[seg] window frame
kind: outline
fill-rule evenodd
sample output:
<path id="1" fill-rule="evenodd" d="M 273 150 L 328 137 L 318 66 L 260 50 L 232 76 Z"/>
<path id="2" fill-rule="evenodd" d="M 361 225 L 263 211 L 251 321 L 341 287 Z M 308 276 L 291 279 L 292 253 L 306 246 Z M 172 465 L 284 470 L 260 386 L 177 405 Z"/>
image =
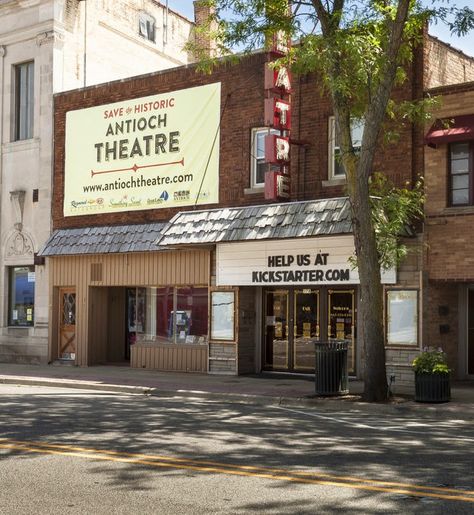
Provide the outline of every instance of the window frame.
<path id="1" fill-rule="evenodd" d="M 328 119 L 328 179 L 331 181 L 345 181 L 346 177 L 345 172 L 340 173 L 336 174 L 336 150 L 340 150 L 340 147 L 336 145 L 336 137 L 335 120 L 335 116 L 330 116 Z M 351 118 L 351 124 L 356 121 L 360 121 L 363 125 L 363 119 Z M 359 145 L 354 145 L 353 141 L 353 147 L 360 150 L 361 146 L 361 141 Z M 352 139 L 353 137 L 354 127 L 351 126 L 351 133 Z"/>
<path id="2" fill-rule="evenodd" d="M 473 142 L 469 140 L 464 141 L 454 142 L 447 144 L 448 179 L 447 184 L 448 184 L 447 191 L 447 205 L 454 208 L 461 207 L 468 207 L 474 205 L 474 183 L 473 162 L 474 164 L 473 155 Z M 464 145 L 468 144 L 468 157 L 469 161 L 467 174 L 462 174 L 468 176 L 468 203 L 453 203 L 453 199 L 452 195 L 453 189 L 452 157 L 451 156 L 453 146 L 460 145 Z"/>
<path id="3" fill-rule="evenodd" d="M 251 129 L 250 154 L 250 185 L 252 189 L 263 189 L 265 185 L 265 182 L 257 182 L 257 175 L 259 160 L 262 161 L 262 164 L 266 164 L 265 163 L 264 149 L 263 152 L 263 156 L 259 157 L 257 154 L 257 136 L 260 134 L 273 134 L 280 135 L 280 131 L 273 129 L 269 127 L 255 127 Z"/>
<path id="4" fill-rule="evenodd" d="M 32 139 L 34 136 L 35 81 L 35 71 L 34 60 L 31 60 L 13 65 L 13 101 L 14 109 L 12 141 L 22 141 Z M 22 95 L 22 85 L 23 79 L 21 75 L 24 69 L 26 74 L 26 91 Z"/>
<path id="5" fill-rule="evenodd" d="M 420 293 L 419 289 L 407 287 L 408 288 L 389 288 L 385 290 L 385 345 L 388 347 L 401 347 L 415 349 L 419 347 L 420 337 Z M 406 342 L 389 342 L 390 326 L 390 320 L 389 297 L 391 293 L 402 293 L 404 292 L 415 292 L 416 312 L 416 320 L 414 326 L 416 333 L 414 343 Z"/>
<path id="6" fill-rule="evenodd" d="M 152 43 L 156 43 L 156 19 L 151 15 L 146 12 L 139 12 L 138 28 L 138 32 L 139 36 Z"/>
<path id="7" fill-rule="evenodd" d="M 236 308 L 237 294 L 236 290 L 232 289 L 213 289 L 215 290 L 210 290 L 209 295 L 210 299 L 209 300 L 209 341 L 226 342 L 235 342 L 236 336 Z M 232 295 L 233 299 L 232 306 L 232 337 L 220 337 L 214 336 L 213 332 L 214 328 L 214 309 L 213 296 L 216 294 L 227 294 Z"/>
<path id="8" fill-rule="evenodd" d="M 28 313 L 26 316 L 26 323 L 14 323 L 18 318 L 18 314 L 16 318 L 13 317 L 14 306 L 18 306 L 13 301 L 13 295 L 14 291 L 13 287 L 14 271 L 20 269 L 28 269 L 27 274 L 36 273 L 35 266 L 33 265 L 15 265 L 7 267 L 8 285 L 8 314 L 7 318 L 8 322 L 8 327 L 14 327 L 25 328 L 34 327 L 35 323 L 35 306 L 36 284 L 36 277 L 34 278 L 33 285 L 33 300 L 32 304 L 23 304 L 23 306 L 32 305 L 31 321 L 28 321 Z"/>

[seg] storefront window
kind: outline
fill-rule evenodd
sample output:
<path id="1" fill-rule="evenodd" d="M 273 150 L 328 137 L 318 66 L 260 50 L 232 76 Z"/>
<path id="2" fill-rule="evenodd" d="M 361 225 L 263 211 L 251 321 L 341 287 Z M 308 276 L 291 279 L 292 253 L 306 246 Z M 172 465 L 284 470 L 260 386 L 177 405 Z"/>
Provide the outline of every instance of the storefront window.
<path id="1" fill-rule="evenodd" d="M 418 341 L 418 292 L 415 290 L 389 290 L 387 293 L 387 345 L 417 345 Z"/>
<path id="2" fill-rule="evenodd" d="M 144 288 L 144 302 L 142 306 L 146 306 L 142 332 L 137 330 L 137 341 L 142 342 L 195 344 L 206 344 L 208 327 L 208 288 L 197 288 L 193 287 L 179 288 L 168 287 L 162 288 Z"/>
<path id="3" fill-rule="evenodd" d="M 208 323 L 208 292 L 207 288 L 200 288 L 189 287 L 185 288 L 178 288 L 177 291 L 176 330 L 176 343 L 201 344 L 206 343 L 207 339 Z"/>
<path id="4" fill-rule="evenodd" d="M 9 326 L 34 326 L 34 307 L 35 285 L 35 274 L 34 267 L 11 267 L 9 270 Z"/>
<path id="5" fill-rule="evenodd" d="M 216 291 L 211 293 L 211 339 L 232 341 L 234 338 L 234 291 Z"/>

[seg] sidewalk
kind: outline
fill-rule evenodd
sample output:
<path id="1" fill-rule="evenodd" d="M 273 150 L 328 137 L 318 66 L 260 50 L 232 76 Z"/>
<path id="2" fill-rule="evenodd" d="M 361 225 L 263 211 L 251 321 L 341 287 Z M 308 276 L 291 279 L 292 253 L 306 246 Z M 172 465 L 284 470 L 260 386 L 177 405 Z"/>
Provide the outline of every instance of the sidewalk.
<path id="1" fill-rule="evenodd" d="M 395 414 L 399 412 L 414 411 L 424 415 L 431 414 L 454 416 L 465 419 L 474 419 L 474 382 L 456 383 L 452 385 L 452 401 L 444 404 L 427 404 L 415 403 L 412 396 L 401 397 L 396 396 L 393 402 L 372 404 L 362 402 L 359 397 L 363 390 L 363 383 L 359 381 L 349 381 L 349 396 L 334 398 L 322 398 L 314 396 L 314 381 L 311 375 L 305 376 L 278 374 L 270 374 L 235 376 L 222 376 L 186 373 L 161 372 L 131 368 L 127 366 L 102 366 L 84 367 L 40 365 L 0 364 L 0 383 L 23 385 L 52 386 L 160 396 L 184 396 L 203 397 L 214 400 L 272 405 L 279 405 L 307 407 L 311 406 L 323 410 L 346 409 L 373 411 Z"/>

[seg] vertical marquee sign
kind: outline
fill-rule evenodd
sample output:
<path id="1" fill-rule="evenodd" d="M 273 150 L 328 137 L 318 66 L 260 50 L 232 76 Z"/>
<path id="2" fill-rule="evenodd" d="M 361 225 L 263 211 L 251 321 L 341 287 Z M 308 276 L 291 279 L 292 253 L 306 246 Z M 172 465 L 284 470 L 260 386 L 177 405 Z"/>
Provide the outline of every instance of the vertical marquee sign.
<path id="1" fill-rule="evenodd" d="M 290 155 L 291 105 L 290 101 L 291 87 L 291 76 L 286 66 L 273 67 L 271 62 L 265 64 L 265 88 L 266 96 L 264 108 L 265 118 L 265 125 L 278 131 L 280 134 L 268 134 L 265 138 L 265 161 L 269 166 L 265 174 L 265 199 L 281 201 L 290 198 L 290 178 L 289 173 Z M 271 59 L 280 58 L 287 54 L 289 46 L 289 40 L 282 31 L 274 35 L 270 52 Z"/>

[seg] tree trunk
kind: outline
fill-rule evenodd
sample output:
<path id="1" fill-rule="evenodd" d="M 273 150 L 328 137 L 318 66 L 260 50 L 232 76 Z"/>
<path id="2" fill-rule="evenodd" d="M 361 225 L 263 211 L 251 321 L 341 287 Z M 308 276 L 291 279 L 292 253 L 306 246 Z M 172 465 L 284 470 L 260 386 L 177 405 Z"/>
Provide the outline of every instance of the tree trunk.
<path id="1" fill-rule="evenodd" d="M 362 181 L 359 174 L 358 183 L 351 196 L 351 203 L 353 207 L 353 212 L 357 213 L 357 217 L 353 216 L 353 226 L 355 247 L 358 259 L 358 269 L 360 280 L 360 300 L 359 311 L 364 329 L 363 336 L 363 346 L 365 353 L 364 386 L 364 397 L 368 402 L 381 401 L 387 398 L 387 386 L 385 356 L 383 321 L 383 289 L 381 283 L 380 270 L 375 235 L 372 224 L 368 188 Z"/>

